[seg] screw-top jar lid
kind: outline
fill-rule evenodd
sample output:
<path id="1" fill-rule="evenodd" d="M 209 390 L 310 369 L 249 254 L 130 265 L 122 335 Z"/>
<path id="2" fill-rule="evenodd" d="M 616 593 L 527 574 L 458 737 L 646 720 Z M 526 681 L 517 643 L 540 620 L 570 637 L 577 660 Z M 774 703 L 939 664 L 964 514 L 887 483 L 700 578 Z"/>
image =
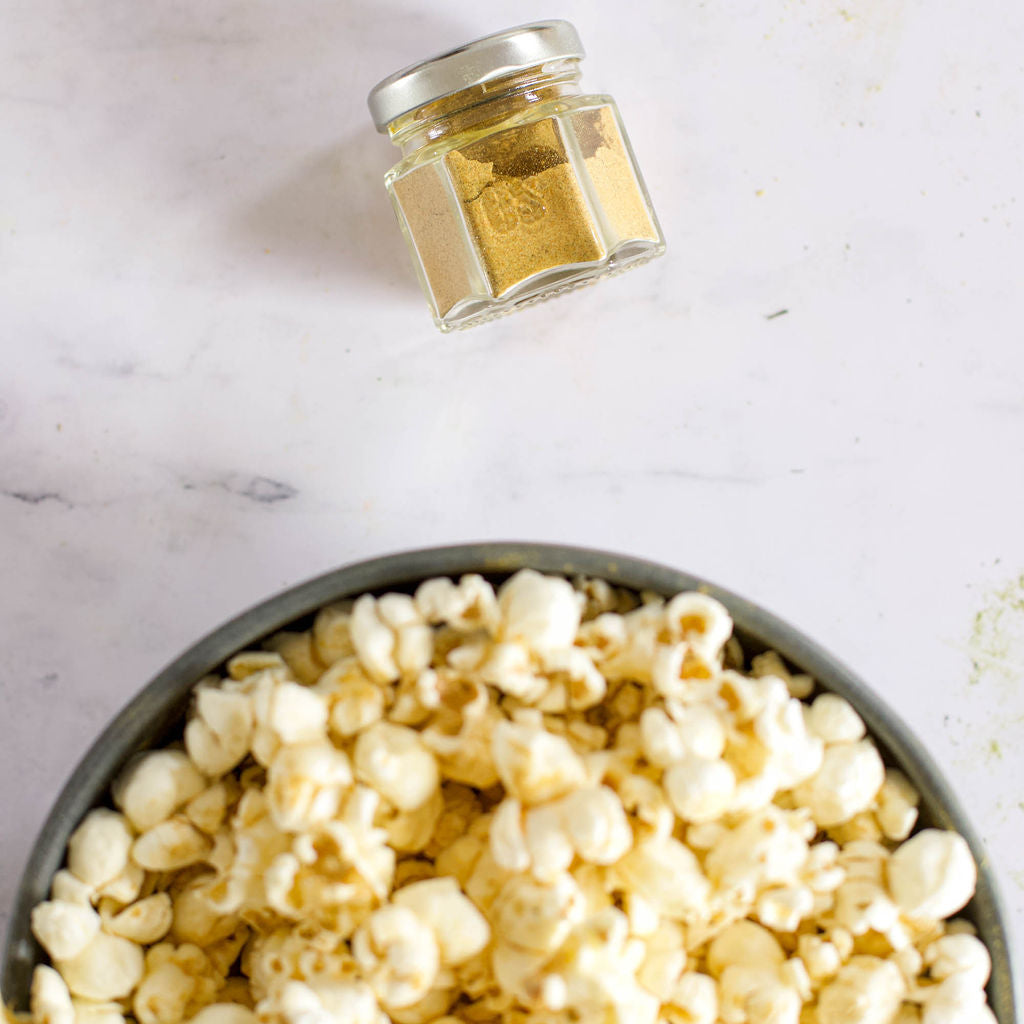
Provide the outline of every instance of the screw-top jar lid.
<path id="1" fill-rule="evenodd" d="M 519 26 L 480 38 L 434 57 L 411 65 L 382 80 L 370 91 L 367 102 L 377 130 L 384 132 L 388 124 L 401 115 L 450 94 L 533 66 L 560 59 L 582 58 L 585 54 L 574 25 L 562 19 Z"/>

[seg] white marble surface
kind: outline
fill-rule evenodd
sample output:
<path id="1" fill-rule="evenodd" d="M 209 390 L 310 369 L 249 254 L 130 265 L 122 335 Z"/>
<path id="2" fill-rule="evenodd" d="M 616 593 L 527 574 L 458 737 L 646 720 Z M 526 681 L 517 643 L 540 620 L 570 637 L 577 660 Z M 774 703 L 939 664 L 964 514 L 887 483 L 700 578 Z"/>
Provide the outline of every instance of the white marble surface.
<path id="1" fill-rule="evenodd" d="M 349 560 L 415 546 L 471 539 L 539 539 L 597 545 L 672 563 L 739 591 L 792 621 L 860 671 L 917 731 L 966 800 L 991 851 L 1019 930 L 1024 930 L 1022 769 L 1024 725 L 1024 352 L 1020 287 L 1024 261 L 1024 6 L 1007 0 L 980 9 L 969 0 L 638 2 L 611 4 L 345 2 L 3 0 L 0 9 L 0 546 L 5 584 L 0 594 L 0 912 L 6 912 L 31 839 L 62 782 L 102 725 L 156 671 L 211 626 L 286 586 Z M 657 264 L 473 331 L 442 337 L 429 322 L 380 181 L 396 152 L 373 131 L 363 100 L 370 85 L 400 65 L 485 32 L 551 15 L 574 19 L 590 52 L 584 84 L 618 98 L 670 245 Z"/>

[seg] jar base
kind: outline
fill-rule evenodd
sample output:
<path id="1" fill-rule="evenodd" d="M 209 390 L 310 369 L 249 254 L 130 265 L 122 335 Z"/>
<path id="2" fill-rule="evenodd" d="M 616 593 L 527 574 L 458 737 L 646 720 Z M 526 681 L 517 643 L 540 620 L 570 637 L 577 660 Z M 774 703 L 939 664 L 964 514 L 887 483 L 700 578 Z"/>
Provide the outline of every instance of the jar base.
<path id="1" fill-rule="evenodd" d="M 443 333 L 467 329 L 504 316 L 523 308 L 617 275 L 649 262 L 665 253 L 665 242 L 644 241 L 623 243 L 599 265 L 573 268 L 560 268 L 555 272 L 549 271 L 530 282 L 525 291 L 519 290 L 500 299 L 489 296 L 472 296 L 458 303 L 443 317 L 434 317 L 435 324 Z"/>

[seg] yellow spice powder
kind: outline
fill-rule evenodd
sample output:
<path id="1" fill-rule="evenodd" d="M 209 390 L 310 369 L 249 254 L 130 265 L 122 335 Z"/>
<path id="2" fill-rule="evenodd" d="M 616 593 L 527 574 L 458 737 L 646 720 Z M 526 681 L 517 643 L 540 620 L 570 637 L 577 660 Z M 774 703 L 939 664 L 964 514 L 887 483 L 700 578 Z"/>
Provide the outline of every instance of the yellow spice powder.
<path id="1" fill-rule="evenodd" d="M 421 270 L 439 314 L 443 316 L 473 291 L 466 254 L 461 221 L 447 176 L 440 164 L 430 164 L 417 169 L 394 183 L 393 192 L 399 204 L 420 263 Z"/>
<path id="2" fill-rule="evenodd" d="M 631 239 L 657 241 L 658 237 L 612 108 L 603 106 L 513 127 L 448 152 L 441 160 L 415 168 L 394 183 L 393 189 L 439 315 L 445 316 L 461 301 L 477 296 L 501 297 L 536 275 L 561 268 L 600 263 L 618 246 Z"/>
<path id="3" fill-rule="evenodd" d="M 532 124 L 509 129 L 446 155 L 445 162 L 457 196 L 462 200 L 468 226 L 493 295 L 499 297 L 535 274 L 562 266 L 602 260 L 607 252 L 566 151 L 556 118 L 548 118 Z"/>
<path id="4" fill-rule="evenodd" d="M 600 204 L 616 237 L 615 244 L 631 239 L 657 240 L 658 235 L 650 215 L 640 185 L 635 176 L 622 134 L 613 111 L 609 106 L 577 112 L 571 116 L 572 128 L 584 157 L 584 165 L 593 187 L 593 193 Z"/>

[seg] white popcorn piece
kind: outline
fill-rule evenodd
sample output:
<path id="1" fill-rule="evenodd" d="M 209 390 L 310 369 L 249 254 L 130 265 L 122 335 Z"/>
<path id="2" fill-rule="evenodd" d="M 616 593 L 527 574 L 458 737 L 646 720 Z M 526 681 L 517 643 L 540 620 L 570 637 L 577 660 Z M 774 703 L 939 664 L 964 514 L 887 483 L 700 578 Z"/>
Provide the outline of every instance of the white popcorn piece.
<path id="1" fill-rule="evenodd" d="M 687 964 L 687 955 L 683 944 L 666 949 L 648 946 L 645 958 L 636 975 L 637 981 L 663 1003 L 669 1000 Z"/>
<path id="2" fill-rule="evenodd" d="M 719 981 L 719 1019 L 726 1024 L 745 1024 L 749 1022 L 771 1022 L 775 1024 L 798 1024 L 802 1003 L 797 991 L 782 982 L 777 971 L 743 964 L 730 964 L 723 971 Z"/>
<path id="3" fill-rule="evenodd" d="M 399 679 L 400 672 L 395 660 L 396 639 L 394 632 L 382 619 L 378 611 L 376 599 L 371 595 L 362 595 L 353 605 L 349 625 L 351 640 L 357 656 L 370 678 L 379 683 L 389 683 Z"/>
<path id="4" fill-rule="evenodd" d="M 889 890 L 901 910 L 911 918 L 941 920 L 958 912 L 973 896 L 977 879 L 977 869 L 966 840 L 955 832 L 926 828 L 912 837 L 894 851 L 888 865 Z"/>
<path id="5" fill-rule="evenodd" d="M 751 675 L 755 678 L 775 677 L 782 680 L 786 686 L 790 695 L 802 701 L 811 696 L 815 688 L 814 680 L 806 674 L 794 674 L 788 669 L 783 660 L 776 651 L 767 651 L 754 657 L 751 661 Z"/>
<path id="6" fill-rule="evenodd" d="M 32 1024 L 75 1024 L 75 1015 L 71 996 L 63 978 L 54 968 L 44 965 L 37 965 L 33 971 L 30 992 L 30 1008 Z"/>
<path id="7" fill-rule="evenodd" d="M 329 820 L 335 816 L 352 781 L 352 771 L 347 756 L 328 742 L 316 742 L 284 747 L 275 755 L 268 769 L 266 790 L 268 808 L 277 826 L 288 833 L 304 831 Z"/>
<path id="8" fill-rule="evenodd" d="M 145 880 L 145 871 L 131 860 L 123 871 L 114 879 L 95 890 L 93 902 L 98 905 L 102 901 L 112 901 L 123 906 L 129 904 L 138 898 Z"/>
<path id="9" fill-rule="evenodd" d="M 884 835 L 888 839 L 901 842 L 909 836 L 917 822 L 918 813 L 919 795 L 905 775 L 896 769 L 887 768 L 884 782 L 878 794 L 875 816 Z"/>
<path id="10" fill-rule="evenodd" d="M 797 992 L 802 1003 L 809 1002 L 813 996 L 813 986 L 808 972 L 802 960 L 798 957 L 790 957 L 779 968 L 780 979 L 785 986 Z"/>
<path id="11" fill-rule="evenodd" d="M 781 681 L 772 677 L 758 678 L 749 678 L 735 671 L 727 670 L 722 672 L 718 681 L 718 696 L 725 704 L 732 716 L 734 725 L 744 725 L 752 721 L 765 705 L 766 701 L 773 697 L 778 698 L 780 687 L 785 687 Z"/>
<path id="12" fill-rule="evenodd" d="M 434 932 L 415 912 L 405 907 L 392 905 L 380 908 L 371 914 L 355 934 L 352 944 L 353 953 L 365 977 L 384 1006 L 402 1007 L 409 1006 L 423 998 L 432 988 L 440 966 L 440 951 Z"/>
<path id="13" fill-rule="evenodd" d="M 105 923 L 105 931 L 142 945 L 148 945 L 163 939 L 170 929 L 173 921 L 173 904 L 170 895 L 165 892 L 157 892 L 126 907 Z"/>
<path id="14" fill-rule="evenodd" d="M 132 1001 L 132 1011 L 139 1024 L 177 1024 L 186 1016 L 186 1009 L 193 997 L 195 988 L 195 979 L 174 961 L 167 961 L 151 967 L 147 964 L 147 969 L 134 994 Z"/>
<path id="15" fill-rule="evenodd" d="M 137 831 L 142 832 L 166 820 L 206 787 L 206 781 L 185 752 L 170 749 L 147 751 L 133 760 L 115 781 L 112 787 L 112 795 L 116 807 L 122 811 Z"/>
<path id="16" fill-rule="evenodd" d="M 190 943 L 206 947 L 228 936 L 237 928 L 238 918 L 234 913 L 222 913 L 214 904 L 211 898 L 211 890 L 214 884 L 211 875 L 195 877 L 172 896 L 173 916 L 170 936 L 177 942 Z"/>
<path id="17" fill-rule="evenodd" d="M 477 908 L 462 892 L 454 879 L 442 877 L 413 883 L 395 891 L 392 904 L 410 909 L 433 930 L 440 952 L 440 962 L 443 967 L 457 966 L 472 958 L 486 947 L 490 939 L 490 928 L 487 921 Z"/>
<path id="18" fill-rule="evenodd" d="M 261 680 L 252 695 L 252 706 L 257 726 L 269 730 L 281 744 L 297 745 L 321 742 L 325 737 L 328 713 L 327 704 L 322 694 L 313 688 L 289 681 L 268 677 Z"/>
<path id="19" fill-rule="evenodd" d="M 756 914 L 758 922 L 778 933 L 795 932 L 801 922 L 812 914 L 815 906 L 814 893 L 806 886 L 789 886 L 765 890 L 759 895 L 756 905 Z"/>
<path id="20" fill-rule="evenodd" d="M 716 660 L 706 656 L 698 649 L 684 642 L 671 645 L 658 644 L 651 655 L 649 672 L 643 672 L 644 655 L 639 653 L 635 660 L 639 669 L 635 674 L 641 679 L 648 674 L 655 691 L 665 700 L 686 703 L 696 702 L 705 692 L 714 688 L 714 682 L 720 671 Z"/>
<path id="21" fill-rule="evenodd" d="M 686 753 L 709 759 L 715 759 L 722 756 L 726 746 L 727 738 L 722 716 L 719 710 L 710 704 L 694 704 L 684 705 L 670 699 L 665 705 L 669 715 L 682 739 Z"/>
<path id="22" fill-rule="evenodd" d="M 658 931 L 661 921 L 657 906 L 648 899 L 636 892 L 627 892 L 624 897 L 624 908 L 627 915 L 631 935 L 647 938 L 653 935 Z"/>
<path id="23" fill-rule="evenodd" d="M 416 624 L 425 624 L 425 620 L 418 608 L 413 597 L 407 594 L 392 592 L 383 595 L 377 599 L 375 608 L 377 615 L 383 623 L 393 630 L 398 630 L 404 626 Z"/>
<path id="24" fill-rule="evenodd" d="M 608 678 L 604 663 L 609 659 L 621 655 L 628 642 L 628 633 L 625 620 L 621 614 L 603 613 L 591 620 L 582 622 L 578 629 L 575 643 L 595 660 L 601 666 L 603 674 Z"/>
<path id="25" fill-rule="evenodd" d="M 564 982 L 554 992 L 549 984 L 545 969 L 548 958 L 546 954 L 530 951 L 499 942 L 491 952 L 491 961 L 495 980 L 500 990 L 511 995 L 514 999 L 533 1008 L 530 1016 L 522 1021 L 533 1020 L 536 1014 L 550 1008 L 549 1004 L 564 1006 L 567 998 Z"/>
<path id="26" fill-rule="evenodd" d="M 686 754 L 686 746 L 679 728 L 662 708 L 650 707 L 642 712 L 639 723 L 644 756 L 650 764 L 664 768 L 682 759 Z"/>
<path id="27" fill-rule="evenodd" d="M 414 678 L 430 666 L 433 654 L 433 632 L 428 625 L 420 623 L 411 623 L 401 627 L 397 631 L 395 659 L 401 675 Z"/>
<path id="28" fill-rule="evenodd" d="M 882 885 L 866 879 L 848 878 L 838 888 L 835 893 L 833 916 L 837 924 L 846 929 L 854 936 L 863 935 L 870 930 L 888 936 L 898 923 L 899 910 L 889 897 Z"/>
<path id="29" fill-rule="evenodd" d="M 931 977 L 940 981 L 954 977 L 963 978 L 981 991 L 988 982 L 991 971 L 991 958 L 985 945 L 973 935 L 967 933 L 945 934 L 929 944 L 924 950 L 923 962 L 928 968 Z"/>
<path id="30" fill-rule="evenodd" d="M 523 817 L 523 809 L 520 801 L 512 797 L 506 797 L 495 810 L 489 832 L 490 849 L 495 863 L 507 872 L 522 872 L 529 869 L 531 862 L 531 856 L 526 844 Z"/>
<path id="31" fill-rule="evenodd" d="M 99 931 L 77 955 L 68 959 L 56 961 L 56 966 L 73 995 L 98 1001 L 123 999 L 130 995 L 143 976 L 143 953 L 139 946 L 125 939 Z"/>
<path id="32" fill-rule="evenodd" d="M 423 805 L 438 788 L 440 781 L 437 761 L 432 753 L 424 744 L 418 732 L 405 726 L 382 722 L 373 725 L 358 736 L 353 754 L 356 776 L 363 782 L 371 786 L 399 809 L 409 811 Z"/>
<path id="33" fill-rule="evenodd" d="M 87 884 L 98 888 L 118 877 L 125 870 L 134 837 L 126 818 L 122 814 L 103 808 L 98 808 L 89 812 L 72 834 L 68 843 L 68 870 L 76 877 Z"/>
<path id="34" fill-rule="evenodd" d="M 710 879 L 723 888 L 757 889 L 766 886 L 793 884 L 797 881 L 808 857 L 808 840 L 814 833 L 813 825 L 808 829 L 804 818 L 797 812 L 786 813 L 774 807 L 770 807 L 746 818 L 725 835 L 708 853 L 704 866 Z"/>
<path id="35" fill-rule="evenodd" d="M 496 933 L 502 943 L 532 954 L 549 954 L 560 947 L 576 925 L 582 921 L 585 913 L 585 903 L 582 892 L 573 878 L 566 873 L 551 884 L 545 884 L 523 875 L 514 876 L 505 883 L 498 894 L 490 915 Z"/>
<path id="36" fill-rule="evenodd" d="M 309 686 L 315 682 L 326 666 L 319 658 L 311 634 L 307 632 L 292 632 L 287 630 L 278 633 L 264 641 L 264 646 L 281 657 L 291 675 L 302 684 Z"/>
<path id="37" fill-rule="evenodd" d="M 492 735 L 492 750 L 494 766 L 507 792 L 526 804 L 537 803 L 562 796 L 583 784 L 586 775 L 583 763 L 566 739 L 555 735 L 542 728 L 502 721 L 495 725 Z"/>
<path id="38" fill-rule="evenodd" d="M 668 1024 L 715 1024 L 718 1018 L 718 991 L 714 979 L 705 974 L 694 971 L 688 971 L 679 978 L 662 1009 L 662 1015 Z"/>
<path id="39" fill-rule="evenodd" d="M 776 778 L 778 789 L 790 789 L 815 775 L 821 768 L 824 756 L 824 745 L 821 739 L 808 733 L 805 723 L 802 704 L 787 693 L 783 686 L 771 691 L 753 721 L 754 734 L 768 752 L 768 765 Z"/>
<path id="40" fill-rule="evenodd" d="M 56 871 L 51 883 L 50 894 L 50 899 L 87 906 L 92 906 L 96 891 L 94 887 L 82 881 L 65 868 Z"/>
<path id="41" fill-rule="evenodd" d="M 151 947 L 145 953 L 145 973 L 132 998 L 132 1011 L 140 1024 L 173 1024 L 202 1006 L 213 1002 L 223 982 L 222 971 L 226 972 L 241 946 L 241 941 L 237 938 L 225 942 L 230 948 L 218 968 L 215 948 L 205 950 L 186 944 L 176 947 L 167 941 Z"/>
<path id="42" fill-rule="evenodd" d="M 712 941 L 707 952 L 708 968 L 713 976 L 718 977 L 729 967 L 737 965 L 765 970 L 775 971 L 785 962 L 785 955 L 779 942 L 769 930 L 748 920 L 740 920 L 726 927 Z"/>
<path id="43" fill-rule="evenodd" d="M 30 920 L 32 933 L 53 960 L 68 959 L 78 955 L 99 931 L 101 918 L 91 906 L 59 900 L 42 902 L 32 909 Z"/>
<path id="44" fill-rule="evenodd" d="M 821 767 L 815 775 L 794 789 L 795 800 L 809 808 L 816 823 L 822 827 L 840 825 L 872 806 L 885 778 L 885 768 L 878 751 L 869 740 L 826 747 Z"/>
<path id="45" fill-rule="evenodd" d="M 496 628 L 499 616 L 496 596 L 493 587 L 481 576 L 474 574 L 463 575 L 457 585 L 450 579 L 441 577 L 424 581 L 416 590 L 414 600 L 418 610 L 425 620 L 431 623 L 443 623 L 463 633 L 471 633 L 482 629 L 493 634 Z"/>
<path id="46" fill-rule="evenodd" d="M 248 650 L 235 655 L 228 660 L 226 667 L 228 676 L 231 680 L 240 681 L 244 680 L 251 676 L 269 669 L 284 668 L 285 662 L 281 655 L 275 651 L 266 651 Z M 216 683 L 216 676 L 211 678 Z"/>
<path id="47" fill-rule="evenodd" d="M 312 690 L 322 695 L 329 707 L 328 722 L 330 730 L 344 741 L 381 719 L 384 714 L 387 690 L 368 678 L 357 658 L 353 656 L 340 659 L 325 671 Z"/>
<path id="48" fill-rule="evenodd" d="M 430 842 L 437 824 L 444 810 L 444 799 L 440 789 L 436 789 L 422 806 L 409 811 L 401 811 L 395 810 L 380 823 L 386 832 L 389 844 L 396 850 L 404 853 L 422 851 Z"/>
<path id="49" fill-rule="evenodd" d="M 115 1001 L 98 1001 L 73 998 L 74 1018 L 75 1024 L 125 1024 L 126 1019 L 122 1003 Z"/>
<path id="50" fill-rule="evenodd" d="M 834 977 L 843 963 L 843 958 L 835 945 L 823 936 L 802 933 L 797 940 L 797 952 L 813 982 L 819 984 Z"/>
<path id="51" fill-rule="evenodd" d="M 564 687 L 568 709 L 585 710 L 596 706 L 607 693 L 607 681 L 586 652 L 575 647 L 543 651 L 541 657 L 543 669 L 551 681 L 553 688 Z"/>
<path id="52" fill-rule="evenodd" d="M 694 755 L 686 755 L 670 766 L 665 773 L 664 786 L 667 797 L 675 812 L 683 821 L 698 823 L 715 821 L 730 808 L 736 790 L 736 778 L 733 770 L 725 760 L 704 758 Z"/>
<path id="53" fill-rule="evenodd" d="M 627 813 L 634 816 L 647 827 L 650 837 L 661 839 L 671 835 L 676 825 L 676 819 L 662 788 L 649 778 L 638 774 L 630 774 L 615 781 L 615 788 Z"/>
<path id="54" fill-rule="evenodd" d="M 238 793 L 234 786 L 230 788 L 224 780 L 205 789 L 189 801 L 184 808 L 184 814 L 192 824 L 208 835 L 214 835 L 223 824 L 226 816 L 229 802 Z"/>
<path id="55" fill-rule="evenodd" d="M 530 860 L 530 869 L 534 877 L 543 882 L 553 882 L 569 868 L 575 856 L 575 850 L 571 839 L 566 830 L 562 805 L 560 801 L 529 808 L 524 817 L 524 839 Z"/>
<path id="56" fill-rule="evenodd" d="M 215 686 L 199 686 L 195 693 L 194 713 L 186 725 L 184 733 L 184 744 L 189 757 L 199 770 L 209 777 L 218 777 L 234 769 L 249 752 L 253 737 L 253 713 L 249 695 L 243 692 L 231 692 Z"/>
<path id="57" fill-rule="evenodd" d="M 695 855 L 676 839 L 667 836 L 653 838 L 637 844 L 613 869 L 629 888 L 638 892 L 656 906 L 664 917 L 686 921 L 701 918 L 706 914 L 710 886 Z"/>
<path id="58" fill-rule="evenodd" d="M 819 694 L 807 709 L 807 724 L 810 731 L 829 745 L 858 742 L 864 738 L 866 730 L 863 720 L 846 699 L 832 692 Z"/>
<path id="59" fill-rule="evenodd" d="M 318 1021 L 326 1022 L 342 1021 L 346 1024 L 386 1024 L 397 1017 L 385 1017 L 380 1009 L 372 989 L 365 982 L 355 979 L 331 980 L 315 977 L 306 982 L 288 981 L 282 986 L 276 1002 L 279 1018 L 291 1024 L 313 1024 Z M 260 1019 L 277 1016 L 259 1004 Z"/>
<path id="60" fill-rule="evenodd" d="M 633 835 L 619 796 L 607 786 L 580 788 L 559 800 L 559 812 L 564 831 L 576 852 L 586 862 L 599 865 L 611 865 L 620 860 L 632 847 Z"/>
<path id="61" fill-rule="evenodd" d="M 822 1024 L 889 1024 L 895 1015 L 906 992 L 905 982 L 897 966 L 890 961 L 868 955 L 856 955 L 840 968 L 834 980 L 825 985 L 819 994 L 818 1005 L 818 1021 Z"/>
<path id="62" fill-rule="evenodd" d="M 921 1009 L 921 1024 L 989 1024 L 996 1020 L 987 1004 L 984 990 L 974 984 L 972 979 L 963 975 L 952 975 L 924 992 Z"/>
<path id="63" fill-rule="evenodd" d="M 726 608 L 720 602 L 706 594 L 695 592 L 685 592 L 675 596 L 665 605 L 663 611 L 665 627 L 673 639 L 685 641 L 707 658 L 712 659 L 717 658 L 732 632 L 732 620 Z"/>
<path id="64" fill-rule="evenodd" d="M 518 642 L 499 642 L 484 650 L 484 657 L 476 670 L 483 681 L 505 694 L 516 698 L 527 704 L 533 704 L 542 698 L 548 690 L 549 681 L 537 673 L 533 658 L 526 646 Z"/>
<path id="65" fill-rule="evenodd" d="M 341 601 L 323 607 L 316 614 L 312 629 L 312 641 L 319 659 L 325 666 L 332 666 L 339 660 L 355 655 L 350 632 L 351 602 Z"/>
<path id="66" fill-rule="evenodd" d="M 250 1008 L 235 1002 L 219 1002 L 205 1005 L 189 1020 L 189 1024 L 258 1024 L 256 1015 Z"/>
<path id="67" fill-rule="evenodd" d="M 183 816 L 179 815 L 153 826 L 138 837 L 132 846 L 131 855 L 136 864 L 148 871 L 174 871 L 197 863 L 203 860 L 212 848 L 211 840 Z"/>
<path id="68" fill-rule="evenodd" d="M 519 641 L 535 651 L 548 651 L 572 646 L 581 618 L 583 600 L 567 580 L 542 575 L 532 570 L 525 569 L 516 573 L 501 586 L 498 593 L 498 608 L 500 616 L 499 638 L 508 641 Z"/>

